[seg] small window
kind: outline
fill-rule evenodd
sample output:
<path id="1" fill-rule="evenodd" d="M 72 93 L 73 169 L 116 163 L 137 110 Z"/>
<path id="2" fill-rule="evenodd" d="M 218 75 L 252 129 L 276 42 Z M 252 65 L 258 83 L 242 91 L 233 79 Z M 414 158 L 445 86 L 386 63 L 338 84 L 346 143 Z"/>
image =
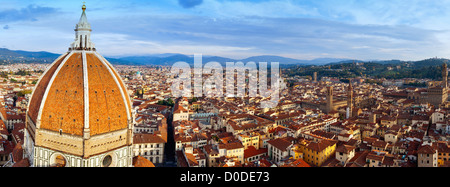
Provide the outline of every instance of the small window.
<path id="1" fill-rule="evenodd" d="M 103 159 L 102 163 L 103 167 L 109 167 L 111 165 L 112 161 L 112 157 L 109 155 L 108 155 Z"/>
<path id="2" fill-rule="evenodd" d="M 55 157 L 54 163 L 56 164 L 53 164 L 57 167 L 65 167 L 67 163 L 65 158 L 61 155 L 59 155 Z"/>

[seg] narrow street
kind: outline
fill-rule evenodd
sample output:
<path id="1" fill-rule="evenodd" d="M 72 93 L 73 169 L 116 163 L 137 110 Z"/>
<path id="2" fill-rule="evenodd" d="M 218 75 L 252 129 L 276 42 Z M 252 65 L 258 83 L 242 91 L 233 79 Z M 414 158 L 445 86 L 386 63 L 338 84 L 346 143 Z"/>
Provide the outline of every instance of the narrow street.
<path id="1" fill-rule="evenodd" d="M 176 167 L 175 154 L 175 145 L 173 133 L 172 117 L 172 113 L 168 118 L 167 123 L 168 126 L 167 131 L 167 143 L 166 143 L 164 152 L 165 154 L 165 160 L 164 167 Z"/>

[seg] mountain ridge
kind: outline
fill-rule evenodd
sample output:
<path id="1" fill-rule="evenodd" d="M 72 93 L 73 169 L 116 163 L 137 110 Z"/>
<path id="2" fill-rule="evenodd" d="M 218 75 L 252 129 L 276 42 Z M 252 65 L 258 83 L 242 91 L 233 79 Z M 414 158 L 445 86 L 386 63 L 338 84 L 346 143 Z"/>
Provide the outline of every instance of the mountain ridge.
<path id="1" fill-rule="evenodd" d="M 318 66 L 351 63 L 374 63 L 394 65 L 404 63 L 412 63 L 413 65 L 421 67 L 442 64 L 442 62 L 448 63 L 450 59 L 440 58 L 432 58 L 416 61 L 390 60 L 377 60 L 365 61 L 353 59 L 337 58 L 319 58 L 311 60 L 304 60 L 272 55 L 266 55 L 254 56 L 243 59 L 235 59 L 217 56 L 210 56 L 204 55 L 202 61 L 204 64 L 208 62 L 218 62 L 224 65 L 228 62 L 245 62 L 243 63 L 252 62 L 278 62 L 282 65 L 292 66 L 290 65 L 311 66 L 309 65 Z M 194 64 L 194 56 L 175 53 L 167 53 L 163 54 L 157 54 L 137 56 L 109 57 L 105 57 L 109 62 L 115 65 L 172 65 L 177 62 L 186 62 L 189 64 Z M 0 64 L 23 63 L 51 63 L 62 54 L 58 54 L 44 51 L 34 52 L 19 50 L 10 50 L 6 48 L 0 48 Z"/>
<path id="2" fill-rule="evenodd" d="M 158 54 L 135 56 L 109 57 L 104 57 L 113 64 L 120 65 L 171 65 L 177 62 L 186 62 L 190 64 L 194 64 L 194 56 L 175 53 L 167 53 L 163 54 Z M 254 56 L 243 59 L 235 59 L 218 56 L 209 56 L 205 55 L 203 58 L 203 63 L 212 62 L 218 62 L 224 65 L 227 62 L 244 62 L 246 63 L 251 61 L 256 62 L 278 62 L 282 65 L 322 65 L 328 63 L 341 61 L 348 59 L 328 58 L 320 58 L 312 60 L 302 60 L 273 55 L 266 55 Z M 0 61 L 12 63 L 50 63 L 62 54 L 51 53 L 44 51 L 33 52 L 20 50 L 11 50 L 4 48 L 0 48 Z"/>

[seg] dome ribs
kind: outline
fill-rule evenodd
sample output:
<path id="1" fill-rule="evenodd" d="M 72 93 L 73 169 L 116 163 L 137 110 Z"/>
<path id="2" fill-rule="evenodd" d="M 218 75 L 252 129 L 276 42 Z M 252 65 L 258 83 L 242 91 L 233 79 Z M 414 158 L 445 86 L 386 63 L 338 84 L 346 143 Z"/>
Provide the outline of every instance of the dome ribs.
<path id="1" fill-rule="evenodd" d="M 126 88 L 117 72 L 107 60 L 96 52 L 95 45 L 90 40 L 91 29 L 85 13 L 86 7 L 82 6 L 83 12 L 80 21 L 75 30 L 75 40 L 69 48 L 68 52 L 56 59 L 40 78 L 33 92 L 29 102 L 25 121 L 26 127 L 24 134 L 26 154 L 30 159 L 31 166 L 52 166 L 55 159 L 55 154 L 60 154 L 67 158 L 66 166 L 99 166 L 97 161 L 105 155 L 112 156 L 120 153 L 120 157 L 109 160 L 114 162 L 111 166 L 131 166 L 133 135 L 133 120 L 131 104 Z M 61 157 L 56 160 L 60 161 Z"/>
<path id="2" fill-rule="evenodd" d="M 127 111 L 132 111 L 131 110 L 131 103 L 130 98 L 127 92 L 127 90 L 123 83 L 121 78 L 117 73 L 117 72 L 114 67 L 110 64 L 109 63 L 105 63 L 117 79 L 118 84 L 120 85 L 121 91 L 125 92 L 123 93 L 126 101 L 126 105 Z M 107 60 L 103 57 L 99 55 L 97 56 L 103 60 L 103 62 L 107 62 Z M 130 120 L 132 115 L 130 112 L 126 114 L 128 116 Z"/>
<path id="3" fill-rule="evenodd" d="M 86 86 L 88 93 L 88 99 L 86 104 L 84 94 L 85 90 L 83 66 L 83 56 L 81 52 L 75 52 L 65 58 L 68 60 L 61 59 L 53 66 L 49 70 L 50 74 L 43 76 L 48 78 L 41 80 L 45 84 L 37 86 L 45 88 L 41 92 L 45 93 L 45 89 L 49 89 L 41 114 L 40 128 L 54 131 L 72 135 L 83 136 L 85 124 L 85 115 L 89 124 L 90 136 L 97 135 L 128 128 L 128 118 L 124 117 L 132 115 L 128 111 L 130 108 L 128 99 L 121 94 L 127 94 L 116 73 L 111 67 L 109 63 L 94 53 L 86 53 L 86 73 L 88 78 Z M 34 95 L 33 98 L 42 101 L 44 93 L 42 96 Z M 89 115 L 85 114 L 84 106 L 88 107 L 87 111 Z M 54 75 L 54 81 L 50 82 Z"/>
<path id="4" fill-rule="evenodd" d="M 41 128 L 58 132 L 62 129 L 62 133 L 77 135 L 82 135 L 83 129 L 83 123 L 78 123 L 83 121 L 84 117 L 83 108 L 84 110 L 83 85 L 83 75 L 81 53 L 75 53 L 65 62 L 65 66 L 61 68 L 52 84 L 43 108 L 41 119 Z M 51 115 L 54 120 L 49 120 Z"/>
<path id="5" fill-rule="evenodd" d="M 88 67 L 89 87 L 89 93 L 90 97 L 89 104 L 89 112 L 90 124 L 95 124 L 90 126 L 91 132 L 91 136 L 127 128 L 127 120 L 117 117 L 120 115 L 126 115 L 126 109 L 122 103 L 124 103 L 121 95 L 113 92 L 112 90 L 120 90 L 119 86 L 101 60 L 93 54 L 86 54 L 89 65 Z"/>
<path id="6" fill-rule="evenodd" d="M 33 96 L 30 101 L 29 106 L 34 106 L 32 107 L 28 107 L 28 111 L 27 112 L 31 120 L 35 123 L 37 122 L 37 118 L 39 113 L 40 105 L 41 105 L 43 96 L 53 75 L 57 69 L 58 67 L 64 60 L 69 53 L 60 56 L 54 63 L 43 75 L 35 88 L 33 92 Z"/>

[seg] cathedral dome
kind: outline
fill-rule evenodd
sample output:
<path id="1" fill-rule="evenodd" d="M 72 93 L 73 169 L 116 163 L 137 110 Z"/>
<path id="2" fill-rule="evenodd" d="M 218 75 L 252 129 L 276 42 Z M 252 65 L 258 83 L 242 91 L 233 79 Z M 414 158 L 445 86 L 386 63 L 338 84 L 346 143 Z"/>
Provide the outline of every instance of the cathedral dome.
<path id="1" fill-rule="evenodd" d="M 118 73 L 108 61 L 98 53 L 90 39 L 91 27 L 87 20 L 84 5 L 83 12 L 79 22 L 76 26 L 76 35 L 75 40 L 71 45 L 68 52 L 56 59 L 44 73 L 36 85 L 28 105 L 26 124 L 26 140 L 27 153 L 32 157 L 36 155 L 32 160 L 35 166 L 50 166 L 61 162 L 73 166 L 129 166 L 132 162 L 131 154 L 133 118 L 131 104 L 126 87 Z M 103 164 L 96 160 L 104 160 Z"/>
<path id="2" fill-rule="evenodd" d="M 126 88 L 120 77 L 116 71 L 108 61 L 96 52 L 90 39 L 90 25 L 87 21 L 84 7 L 80 21 L 76 27 L 77 34 L 76 40 L 68 52 L 57 59 L 44 74 L 37 84 L 30 101 L 28 113 L 28 117 L 40 128 L 67 134 L 82 136 L 84 131 L 89 130 L 91 136 L 127 128 L 128 121 L 131 120 L 131 107 L 130 102 Z M 76 42 L 83 39 L 87 39 L 83 42 Z M 80 29 L 82 33 L 78 33 Z"/>
<path id="3" fill-rule="evenodd" d="M 105 133 L 121 129 L 127 128 L 128 120 L 131 120 L 131 108 L 126 89 L 121 79 L 110 63 L 96 52 L 90 51 L 71 51 L 58 58 L 45 73 L 39 81 L 31 98 L 28 112 L 28 116 L 39 128 L 68 134 L 82 136 L 85 130 L 90 130 L 90 136 Z"/>

